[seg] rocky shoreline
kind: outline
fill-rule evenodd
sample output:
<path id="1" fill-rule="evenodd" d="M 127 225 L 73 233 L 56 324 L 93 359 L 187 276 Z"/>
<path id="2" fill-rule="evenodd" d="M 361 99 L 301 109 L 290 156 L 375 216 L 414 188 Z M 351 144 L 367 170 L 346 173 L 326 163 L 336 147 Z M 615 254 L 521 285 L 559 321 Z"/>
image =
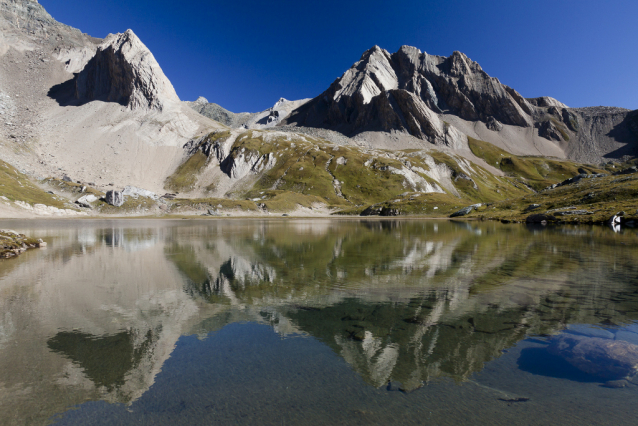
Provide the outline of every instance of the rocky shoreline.
<path id="1" fill-rule="evenodd" d="M 31 238 L 11 230 L 0 230 L 0 259 L 6 259 L 15 257 L 25 252 L 29 249 L 46 247 L 47 243 L 40 239 Z"/>

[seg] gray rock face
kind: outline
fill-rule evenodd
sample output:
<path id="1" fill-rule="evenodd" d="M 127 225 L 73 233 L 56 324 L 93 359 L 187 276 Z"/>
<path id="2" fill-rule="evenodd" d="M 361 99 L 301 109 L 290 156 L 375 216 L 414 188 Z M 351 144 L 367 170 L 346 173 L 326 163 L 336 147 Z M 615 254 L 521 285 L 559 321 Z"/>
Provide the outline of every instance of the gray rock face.
<path id="1" fill-rule="evenodd" d="M 335 81 L 326 92 L 291 113 L 285 122 L 304 126 L 329 128 L 350 135 L 370 130 L 392 131 L 399 130 L 432 142 L 442 137 L 443 130 L 437 113 L 455 114 L 466 120 L 490 122 L 493 127 L 499 127 L 493 122 L 529 127 L 534 107 L 515 91 L 486 74 L 479 65 L 460 52 L 455 52 L 448 58 L 430 55 L 412 47 L 405 46 L 393 55 L 376 46 L 366 52 L 358 62 L 340 78 Z"/>
<path id="2" fill-rule="evenodd" d="M 75 82 L 76 89 L 75 96 L 80 102 L 88 102 L 94 100 L 103 100 L 109 102 L 116 102 L 133 109 L 149 109 L 162 110 L 167 103 L 180 101 L 172 85 L 149 50 L 130 29 L 122 34 L 109 35 L 97 49 L 95 55 L 78 75 Z"/>
<path id="3" fill-rule="evenodd" d="M 124 203 L 124 197 L 122 193 L 123 192 L 111 190 L 113 191 L 107 191 L 105 197 L 105 201 L 109 204 L 116 207 L 121 207 Z"/>
<path id="4" fill-rule="evenodd" d="M 571 137 L 569 142 L 564 145 L 566 154 L 569 158 L 584 162 L 597 162 L 604 158 L 621 158 L 625 156 L 638 156 L 638 111 L 631 111 L 623 108 L 609 107 L 588 107 L 586 108 L 574 108 L 567 110 L 571 115 L 571 119 L 578 127 L 575 132 L 570 128 Z"/>

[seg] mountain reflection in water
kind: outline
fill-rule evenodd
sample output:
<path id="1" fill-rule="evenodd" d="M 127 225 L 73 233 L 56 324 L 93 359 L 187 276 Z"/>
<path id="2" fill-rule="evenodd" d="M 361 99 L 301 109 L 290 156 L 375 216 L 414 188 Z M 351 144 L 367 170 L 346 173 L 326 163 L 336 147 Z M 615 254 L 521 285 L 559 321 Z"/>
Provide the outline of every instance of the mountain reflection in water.
<path id="1" fill-rule="evenodd" d="M 303 220 L 277 221 L 217 221 L 15 222 L 2 225 L 46 239 L 49 249 L 29 252 L 18 259 L 0 264 L 0 412 L 9 413 L 2 424 L 42 424 L 48 417 L 88 400 L 131 404 L 150 389 L 181 336 L 196 335 L 202 338 L 233 323 L 255 322 L 269 325 L 282 336 L 312 336 L 348 363 L 365 382 L 377 389 L 392 383 L 408 393 L 439 377 L 463 383 L 526 337 L 557 334 L 571 324 L 589 324 L 615 328 L 638 321 L 638 246 L 635 233 L 616 234 L 604 228 L 567 227 L 551 229 L 472 222 Z"/>

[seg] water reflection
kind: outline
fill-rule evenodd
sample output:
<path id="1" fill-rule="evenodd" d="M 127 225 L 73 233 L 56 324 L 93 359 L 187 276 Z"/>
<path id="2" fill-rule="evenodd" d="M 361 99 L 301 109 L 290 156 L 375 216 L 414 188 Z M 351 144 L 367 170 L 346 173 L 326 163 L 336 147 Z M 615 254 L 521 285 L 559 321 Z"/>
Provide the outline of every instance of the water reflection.
<path id="1" fill-rule="evenodd" d="M 484 366 L 527 337 L 557 334 L 571 324 L 599 324 L 613 331 L 612 338 L 632 340 L 634 332 L 619 329 L 638 320 L 638 245 L 635 233 L 616 234 L 604 228 L 529 228 L 488 223 L 407 221 L 310 221 L 121 222 L 41 223 L 11 223 L 6 226 L 46 238 L 50 248 L 27 253 L 17 260 L 0 264 L 0 410 L 9 414 L 7 424 L 38 424 L 73 405 L 94 399 L 131 404 L 149 390 L 182 335 L 195 335 L 204 338 L 230 324 L 244 321 L 268 324 L 282 336 L 311 336 L 329 347 L 374 388 L 395 388 L 411 392 L 434 380 L 447 377 L 461 383 L 482 370 Z M 519 367 L 535 371 L 526 354 Z"/>

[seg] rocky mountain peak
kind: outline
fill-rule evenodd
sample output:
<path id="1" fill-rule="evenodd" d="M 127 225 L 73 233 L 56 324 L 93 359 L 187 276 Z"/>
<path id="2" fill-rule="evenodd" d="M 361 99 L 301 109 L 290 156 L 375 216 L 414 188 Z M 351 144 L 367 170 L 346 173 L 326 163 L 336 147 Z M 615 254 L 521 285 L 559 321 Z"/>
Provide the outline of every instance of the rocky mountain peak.
<path id="1" fill-rule="evenodd" d="M 375 46 L 363 54 L 360 60 L 356 63 L 337 81 L 334 93 L 332 97 L 335 102 L 339 102 L 343 96 L 347 98 L 354 97 L 359 98 L 364 105 L 370 103 L 371 99 L 385 91 L 398 88 L 398 78 L 391 64 L 391 56 L 387 51 Z"/>
<path id="2" fill-rule="evenodd" d="M 475 62 L 470 59 L 463 53 L 458 51 L 454 51 L 452 55 L 447 60 L 449 68 L 449 74 L 453 76 L 458 77 L 469 75 L 483 71 L 479 64 Z"/>
<path id="3" fill-rule="evenodd" d="M 485 73 L 479 65 L 457 50 L 448 57 L 429 55 L 415 47 L 403 46 L 394 54 L 375 46 L 363 53 L 362 58 L 332 84 L 330 88 L 321 95 L 291 114 L 285 122 L 312 127 L 322 127 L 336 130 L 351 136 L 364 131 L 405 131 L 420 138 L 434 141 L 430 128 L 437 127 L 430 121 L 434 114 L 454 114 L 467 121 L 497 122 L 524 127 L 531 127 L 533 107 L 519 94 Z"/>
<path id="4" fill-rule="evenodd" d="M 170 82 L 150 51 L 130 29 L 124 33 L 110 34 L 97 49 L 95 55 L 76 78 L 76 98 L 81 101 L 86 102 L 99 99 L 110 102 L 117 102 L 132 109 L 149 109 L 162 110 L 167 104 L 179 102 L 179 98 Z"/>

